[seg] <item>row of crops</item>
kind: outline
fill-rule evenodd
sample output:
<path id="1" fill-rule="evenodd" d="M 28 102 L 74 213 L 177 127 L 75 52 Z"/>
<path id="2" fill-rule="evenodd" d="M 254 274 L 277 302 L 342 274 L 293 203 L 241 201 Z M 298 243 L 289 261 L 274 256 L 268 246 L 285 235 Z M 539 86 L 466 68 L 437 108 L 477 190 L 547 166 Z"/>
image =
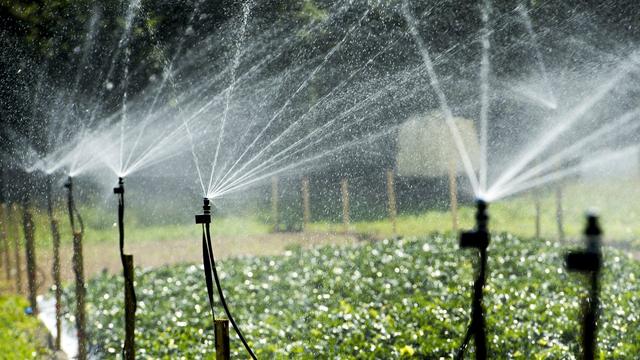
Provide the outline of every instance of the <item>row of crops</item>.
<path id="1" fill-rule="evenodd" d="M 353 247 L 323 247 L 310 250 L 292 249 L 282 256 L 236 258 L 220 263 L 221 276 L 235 316 L 259 358 L 387 358 L 410 357 L 428 358 L 451 357 L 461 342 L 468 323 L 474 256 L 458 249 L 456 239 L 434 235 L 424 238 L 363 243 Z M 490 273 L 485 291 L 489 349 L 494 358 L 574 358 L 579 356 L 581 304 L 586 292 L 583 277 L 565 272 L 562 255 L 564 250 L 551 243 L 502 235 L 494 237 L 490 251 Z M 138 306 L 136 335 L 137 355 L 141 358 L 199 359 L 212 356 L 214 349 L 213 329 L 201 265 L 184 265 L 137 271 Z M 602 308 L 598 337 L 599 351 L 608 358 L 631 358 L 640 352 L 640 319 L 640 289 L 635 274 L 640 274 L 640 264 L 620 252 L 607 249 L 605 253 L 605 269 L 602 280 Z M 120 355 L 123 327 L 122 277 L 102 274 L 87 285 L 91 352 L 106 358 Z M 64 303 L 68 320 L 73 320 L 73 288 L 67 288 Z M 232 336 L 232 358 L 244 358 L 243 348 L 236 337 Z"/>

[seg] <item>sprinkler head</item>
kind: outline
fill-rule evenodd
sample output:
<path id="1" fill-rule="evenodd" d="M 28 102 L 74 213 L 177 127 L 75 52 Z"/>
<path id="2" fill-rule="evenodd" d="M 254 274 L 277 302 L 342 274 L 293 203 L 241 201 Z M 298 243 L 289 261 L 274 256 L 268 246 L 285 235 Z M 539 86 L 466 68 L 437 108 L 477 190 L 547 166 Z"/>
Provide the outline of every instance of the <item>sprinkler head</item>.
<path id="1" fill-rule="evenodd" d="M 475 215 L 476 223 L 476 228 L 472 231 L 463 232 L 460 237 L 460 241 L 459 246 L 462 248 L 468 248 L 485 249 L 488 247 L 490 240 L 490 236 L 488 230 L 488 221 L 489 217 L 487 211 L 488 204 L 483 199 L 476 199 L 476 206 L 477 210 Z"/>
<path id="2" fill-rule="evenodd" d="M 569 252 L 566 256 L 566 266 L 569 271 L 582 272 L 598 272 L 602 265 L 602 257 L 600 249 L 600 237 L 602 233 L 598 220 L 598 216 L 593 214 L 587 214 L 587 224 L 584 233 L 587 243 L 587 248 L 583 251 L 575 251 Z"/>
<path id="3" fill-rule="evenodd" d="M 114 194 L 124 194 L 124 180 L 121 176 L 120 178 L 119 176 L 118 187 L 114 188 Z"/>
<path id="4" fill-rule="evenodd" d="M 72 189 L 73 185 L 72 177 L 70 175 L 67 180 L 68 181 L 64 183 L 64 187 L 70 190 Z"/>
<path id="5" fill-rule="evenodd" d="M 203 201 L 203 214 L 201 215 L 196 215 L 195 218 L 196 224 L 207 224 L 211 223 L 211 210 L 210 201 L 208 198 L 204 198 Z"/>

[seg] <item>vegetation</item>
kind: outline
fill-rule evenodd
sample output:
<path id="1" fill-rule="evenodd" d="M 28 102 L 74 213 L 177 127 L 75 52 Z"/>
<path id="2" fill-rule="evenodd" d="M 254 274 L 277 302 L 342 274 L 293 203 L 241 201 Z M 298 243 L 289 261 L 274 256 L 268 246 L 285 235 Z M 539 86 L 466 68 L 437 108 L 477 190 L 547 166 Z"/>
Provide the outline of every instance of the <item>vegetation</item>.
<path id="1" fill-rule="evenodd" d="M 6 359 L 22 359 L 39 358 L 48 354 L 46 343 L 43 344 L 42 338 L 46 333 L 40 322 L 34 317 L 25 314 L 25 310 L 28 306 L 28 302 L 24 298 L 13 295 L 3 295 L 0 295 L 0 350 L 1 358 Z"/>
<path id="2" fill-rule="evenodd" d="M 450 357 L 459 345 L 468 322 L 474 256 L 469 252 L 458 250 L 455 238 L 437 235 L 426 238 L 369 242 L 353 247 L 324 247 L 311 250 L 292 249 L 282 256 L 241 258 L 224 261 L 220 264 L 222 281 L 236 318 L 260 358 L 395 358 L 404 357 L 429 358 Z M 485 293 L 490 347 L 496 358 L 532 359 L 539 358 L 565 359 L 577 357 L 579 352 L 580 304 L 586 293 L 586 282 L 581 276 L 566 273 L 563 267 L 562 248 L 550 242 L 522 239 L 509 235 L 494 236 L 490 251 L 490 275 Z M 138 302 L 137 351 L 141 357 L 164 358 L 204 358 L 213 352 L 213 331 L 201 266 L 186 265 L 137 272 Z M 628 358 L 640 352 L 637 340 L 640 336 L 640 289 L 636 278 L 640 271 L 640 264 L 613 250 L 606 250 L 602 287 L 602 313 L 599 336 L 600 353 L 608 358 Z M 88 283 L 91 339 L 92 346 L 107 358 L 119 353 L 122 337 L 122 281 L 120 276 L 103 275 Z M 233 335 L 232 344 L 234 357 L 242 357 L 242 346 Z M 72 309 L 72 289 L 66 289 L 66 309 Z M 217 316 L 223 311 L 216 308 Z"/>

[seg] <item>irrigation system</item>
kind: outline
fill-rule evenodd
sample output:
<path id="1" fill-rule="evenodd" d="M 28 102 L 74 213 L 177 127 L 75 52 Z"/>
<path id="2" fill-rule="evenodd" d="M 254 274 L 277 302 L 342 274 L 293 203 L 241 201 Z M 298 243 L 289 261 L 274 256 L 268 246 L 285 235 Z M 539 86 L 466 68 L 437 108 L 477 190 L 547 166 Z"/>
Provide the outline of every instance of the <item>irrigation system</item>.
<path id="1" fill-rule="evenodd" d="M 202 246 L 204 270 L 207 290 L 212 316 L 215 325 L 215 331 L 216 345 L 221 347 L 222 353 L 218 352 L 218 356 L 225 356 L 228 358 L 229 349 L 228 330 L 226 332 L 226 339 L 224 335 L 226 319 L 216 319 L 214 308 L 215 308 L 213 283 L 215 283 L 220 302 L 227 317 L 250 357 L 255 360 L 257 357 L 245 338 L 240 328 L 234 319 L 226 301 L 217 270 L 211 238 L 211 233 L 210 228 L 212 217 L 210 200 L 207 198 L 203 198 L 203 214 L 195 216 L 195 222 L 202 225 Z M 227 330 L 229 325 L 226 325 Z"/>
<path id="2" fill-rule="evenodd" d="M 461 233 L 459 245 L 463 249 L 474 249 L 478 251 L 479 255 L 479 262 L 474 283 L 471 311 L 471 319 L 465 336 L 458 350 L 456 359 L 463 359 L 467 346 L 473 336 L 475 347 L 475 356 L 477 360 L 487 359 L 489 352 L 487 345 L 485 313 L 483 302 L 484 288 L 487 275 L 487 251 L 490 241 L 490 234 L 488 230 L 488 222 L 489 218 L 487 210 L 488 204 L 482 199 L 476 200 L 476 210 L 475 219 L 476 223 L 475 230 Z"/>
<path id="3" fill-rule="evenodd" d="M 122 351 L 123 358 L 126 360 L 131 360 L 135 359 L 135 319 L 137 308 L 137 299 L 134 284 L 134 264 L 133 255 L 125 254 L 124 250 L 125 240 L 125 227 L 124 223 L 125 205 L 125 197 L 124 178 L 118 177 L 118 186 L 112 190 L 118 199 L 118 211 L 117 215 L 119 235 L 119 248 L 121 260 L 123 268 L 124 286 L 125 320 L 125 339 Z"/>
<path id="4" fill-rule="evenodd" d="M 601 239 L 602 231 L 599 224 L 598 218 L 594 213 L 587 215 L 587 224 L 584 233 L 586 244 L 586 250 L 569 252 L 566 256 L 566 266 L 568 270 L 584 274 L 588 277 L 589 283 L 589 293 L 583 304 L 583 317 L 581 337 L 582 341 L 582 355 L 584 360 L 591 360 L 596 358 L 596 351 L 598 320 L 598 314 L 600 305 L 599 296 L 599 291 L 600 287 L 599 283 L 602 266 Z"/>

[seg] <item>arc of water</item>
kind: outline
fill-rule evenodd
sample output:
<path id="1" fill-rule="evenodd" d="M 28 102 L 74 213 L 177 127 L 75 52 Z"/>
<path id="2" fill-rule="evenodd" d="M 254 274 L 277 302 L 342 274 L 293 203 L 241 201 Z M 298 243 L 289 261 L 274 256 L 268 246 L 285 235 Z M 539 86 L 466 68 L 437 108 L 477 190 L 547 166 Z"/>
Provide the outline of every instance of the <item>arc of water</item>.
<path id="1" fill-rule="evenodd" d="M 504 187 L 504 191 L 508 191 L 511 188 L 517 186 L 530 179 L 557 165 L 562 161 L 568 158 L 573 157 L 580 153 L 586 147 L 596 142 L 606 141 L 607 138 L 616 135 L 621 131 L 628 133 L 633 131 L 640 126 L 640 121 L 629 126 L 623 127 L 628 124 L 631 120 L 636 119 L 640 116 L 640 108 L 627 113 L 610 123 L 606 124 L 587 136 L 583 138 L 526 171 L 515 178 Z"/>
<path id="2" fill-rule="evenodd" d="M 214 159 L 209 179 L 208 188 L 211 188 L 218 160 L 221 145 L 224 139 L 225 127 L 226 122 L 230 105 L 231 98 L 234 88 L 235 82 L 236 70 L 240 63 L 241 46 L 245 43 L 245 34 L 249 16 L 251 9 L 251 2 L 245 2 L 243 6 L 243 18 L 240 30 L 240 37 L 236 45 L 236 51 L 233 60 L 233 65 L 231 68 L 231 83 L 229 91 L 226 92 L 225 106 L 223 111 L 223 115 L 214 157 Z"/>
<path id="3" fill-rule="evenodd" d="M 368 66 L 378 57 L 384 53 L 398 41 L 395 40 L 373 56 L 362 66 L 351 72 L 351 74 L 317 101 L 301 116 L 290 125 L 280 134 L 261 151 L 250 159 L 239 171 L 241 171 L 248 166 L 247 164 L 252 163 L 256 161 L 265 154 L 266 154 L 268 149 L 274 146 L 282 140 L 287 134 L 295 129 L 299 125 L 322 104 L 334 94 L 348 83 L 359 73 Z M 215 182 L 213 189 L 214 189 L 225 179 Z M 332 120 L 328 123 L 332 123 L 336 120 Z M 232 175 L 229 179 L 233 179 Z M 306 135 L 303 139 L 307 138 Z"/>
<path id="4" fill-rule="evenodd" d="M 491 11 L 491 2 L 488 0 L 484 0 L 481 14 L 483 26 L 481 37 L 482 50 L 480 78 L 481 84 L 480 134 L 480 145 L 479 188 L 481 193 L 485 192 L 487 187 L 487 176 L 488 166 L 487 162 L 488 150 L 488 114 L 490 105 L 489 92 L 489 87 L 490 63 L 489 59 L 490 51 L 490 29 L 489 18 Z"/>
<path id="5" fill-rule="evenodd" d="M 632 145 L 608 154 L 602 155 L 590 160 L 574 166 L 548 174 L 542 176 L 528 181 L 504 191 L 497 192 L 491 201 L 493 201 L 507 197 L 548 183 L 560 180 L 574 174 L 578 173 L 582 170 L 608 163 L 630 156 L 637 152 L 640 147 L 640 145 Z"/>
<path id="6" fill-rule="evenodd" d="M 330 150 L 327 151 L 291 164 L 277 170 L 260 176 L 245 183 L 240 184 L 236 186 L 225 189 L 219 193 L 212 194 L 212 197 L 220 197 L 224 195 L 247 187 L 255 183 L 290 170 L 293 169 L 298 168 L 308 163 L 316 161 L 322 158 L 336 153 L 348 148 L 367 142 L 373 141 L 381 137 L 389 134 L 390 132 L 395 130 L 395 127 L 391 127 L 377 134 L 363 139 L 357 139 Z"/>
<path id="7" fill-rule="evenodd" d="M 432 60 L 429 52 L 418 32 L 417 27 L 417 22 L 410 10 L 407 1 L 403 1 L 402 7 L 404 15 L 409 26 L 409 29 L 418 47 L 429 75 L 431 85 L 437 96 L 447 125 L 449 129 L 464 167 L 466 173 L 475 194 L 479 194 L 479 183 L 471 162 L 471 160 L 457 125 L 454 120 L 452 112 L 448 104 L 447 98 L 442 89 Z"/>
<path id="8" fill-rule="evenodd" d="M 251 150 L 272 124 L 284 111 L 289 106 L 292 101 L 310 82 L 315 76 L 326 64 L 333 55 L 338 50 L 348 37 L 362 22 L 371 9 L 367 9 L 355 24 L 349 28 L 349 29 L 339 42 L 331 48 L 322 61 L 318 66 L 316 66 L 308 76 L 285 102 L 281 108 L 274 114 L 264 127 L 258 134 L 225 174 L 224 176 L 228 175 L 242 160 L 250 150 Z"/>
<path id="9" fill-rule="evenodd" d="M 600 101 L 636 66 L 634 59 L 638 56 L 636 51 L 630 58 L 623 63 L 611 77 L 590 96 L 583 100 L 575 107 L 570 112 L 564 120 L 550 131 L 543 134 L 530 146 L 521 154 L 518 161 L 504 172 L 490 188 L 489 193 L 495 192 L 501 187 L 511 180 L 534 159 L 545 150 L 559 137 L 569 129 L 587 113 L 594 105 Z"/>

